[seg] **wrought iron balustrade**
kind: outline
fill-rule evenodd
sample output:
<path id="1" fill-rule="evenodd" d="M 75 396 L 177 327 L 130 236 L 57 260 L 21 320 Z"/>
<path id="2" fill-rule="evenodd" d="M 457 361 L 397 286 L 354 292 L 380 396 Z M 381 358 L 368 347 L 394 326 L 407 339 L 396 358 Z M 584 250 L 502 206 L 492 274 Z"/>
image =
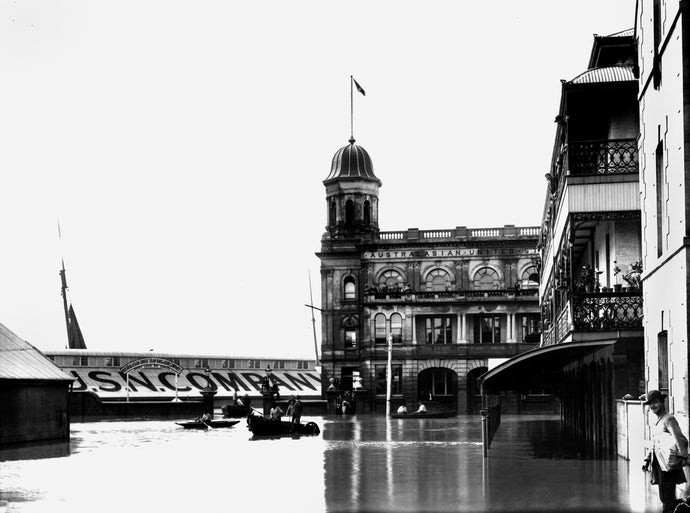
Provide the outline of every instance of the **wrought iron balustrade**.
<path id="1" fill-rule="evenodd" d="M 613 139 L 611 140 L 572 142 L 568 144 L 567 157 L 567 167 L 570 175 L 591 175 L 637 173 L 639 169 L 638 147 L 635 139 Z"/>
<path id="2" fill-rule="evenodd" d="M 643 310 L 641 292 L 607 292 L 576 295 L 573 299 L 573 321 L 575 329 L 579 330 L 598 329 L 642 329 Z"/>

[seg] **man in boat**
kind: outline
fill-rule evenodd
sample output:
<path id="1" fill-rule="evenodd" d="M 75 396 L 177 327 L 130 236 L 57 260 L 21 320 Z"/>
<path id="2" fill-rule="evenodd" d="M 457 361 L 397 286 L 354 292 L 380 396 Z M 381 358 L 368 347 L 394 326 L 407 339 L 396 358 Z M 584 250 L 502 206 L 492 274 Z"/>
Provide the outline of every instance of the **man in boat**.
<path id="1" fill-rule="evenodd" d="M 271 420 L 280 421 L 281 418 L 284 412 L 283 411 L 274 401 L 272 408 L 270 410 L 269 415 L 269 419 Z"/>
<path id="2" fill-rule="evenodd" d="M 418 401 L 418 408 L 415 413 L 427 413 L 427 409 L 425 405 L 424 405 L 422 401 Z"/>
<path id="3" fill-rule="evenodd" d="M 407 410 L 406 404 L 403 403 L 398 407 L 397 412 L 399 414 L 404 414 L 408 413 Z"/>
<path id="4" fill-rule="evenodd" d="M 296 396 L 295 401 L 292 407 L 291 432 L 293 431 L 295 426 L 300 424 L 303 406 L 300 400 L 300 396 Z"/>
<path id="5" fill-rule="evenodd" d="M 196 422 L 206 423 L 212 421 L 212 419 L 211 415 L 207 412 L 206 412 L 202 414 L 202 416 L 196 419 Z"/>

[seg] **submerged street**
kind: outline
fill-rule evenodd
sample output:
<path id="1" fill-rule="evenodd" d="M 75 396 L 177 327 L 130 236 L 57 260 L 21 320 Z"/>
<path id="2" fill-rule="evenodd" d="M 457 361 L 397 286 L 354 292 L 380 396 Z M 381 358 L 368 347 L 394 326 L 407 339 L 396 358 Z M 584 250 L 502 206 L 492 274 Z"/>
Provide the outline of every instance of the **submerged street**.
<path id="1" fill-rule="evenodd" d="M 187 432 L 170 421 L 74 423 L 70 444 L 49 444 L 0 450 L 0 508 L 1 512 L 182 511 L 188 508 L 225 511 L 237 507 L 250 507 L 256 511 L 481 511 L 596 510 L 641 512 L 658 510 L 657 497 L 637 462 L 610 460 L 563 459 L 556 448 L 530 445 L 530 433 L 539 433 L 541 441 L 558 432 L 557 416 L 504 416 L 487 459 L 483 459 L 479 419 L 468 415 L 448 419 L 388 420 L 379 416 L 362 415 L 353 417 L 304 417 L 318 423 L 323 432 L 318 437 L 253 439 L 243 420 L 233 428 Z"/>

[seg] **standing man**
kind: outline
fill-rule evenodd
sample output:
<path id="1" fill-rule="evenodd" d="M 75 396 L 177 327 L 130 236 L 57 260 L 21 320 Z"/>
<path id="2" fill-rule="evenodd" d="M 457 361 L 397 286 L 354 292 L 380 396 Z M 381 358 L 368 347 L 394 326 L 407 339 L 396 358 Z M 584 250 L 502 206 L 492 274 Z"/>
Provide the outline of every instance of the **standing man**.
<path id="1" fill-rule="evenodd" d="M 295 426 L 300 424 L 301 416 L 303 407 L 300 398 L 300 396 L 296 396 L 295 401 L 293 405 L 292 411 L 291 428 L 291 432 L 295 431 Z"/>
<path id="2" fill-rule="evenodd" d="M 658 484 L 660 498 L 663 508 L 661 513 L 672 513 L 678 502 L 676 498 L 676 485 L 686 482 L 683 466 L 687 464 L 688 452 L 688 440 L 682 433 L 675 417 L 666 410 L 665 401 L 666 395 L 656 390 L 652 390 L 647 395 L 643 404 L 648 405 L 657 418 L 655 423 L 652 427 L 652 447 L 645 460 L 643 470 L 648 470 L 651 463 L 651 484 Z"/>

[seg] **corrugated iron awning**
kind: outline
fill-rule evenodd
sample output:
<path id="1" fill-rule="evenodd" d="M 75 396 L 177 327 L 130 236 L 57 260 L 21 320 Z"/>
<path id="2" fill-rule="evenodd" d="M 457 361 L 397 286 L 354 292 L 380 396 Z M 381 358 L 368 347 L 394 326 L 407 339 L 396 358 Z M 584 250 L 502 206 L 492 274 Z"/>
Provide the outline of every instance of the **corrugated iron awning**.
<path id="1" fill-rule="evenodd" d="M 29 343 L 19 337 L 6 327 L 0 323 L 0 379 L 25 380 L 42 380 L 74 381 L 71 377 L 66 374 L 36 348 Z"/>
<path id="2" fill-rule="evenodd" d="M 613 344 L 618 340 L 614 338 L 609 340 L 583 341 L 550 345 L 537 348 L 523 353 L 504 362 L 481 376 L 479 380 L 487 393 L 497 392 L 503 390 L 519 390 L 542 389 L 553 392 L 561 380 L 563 367 L 597 350 Z"/>

